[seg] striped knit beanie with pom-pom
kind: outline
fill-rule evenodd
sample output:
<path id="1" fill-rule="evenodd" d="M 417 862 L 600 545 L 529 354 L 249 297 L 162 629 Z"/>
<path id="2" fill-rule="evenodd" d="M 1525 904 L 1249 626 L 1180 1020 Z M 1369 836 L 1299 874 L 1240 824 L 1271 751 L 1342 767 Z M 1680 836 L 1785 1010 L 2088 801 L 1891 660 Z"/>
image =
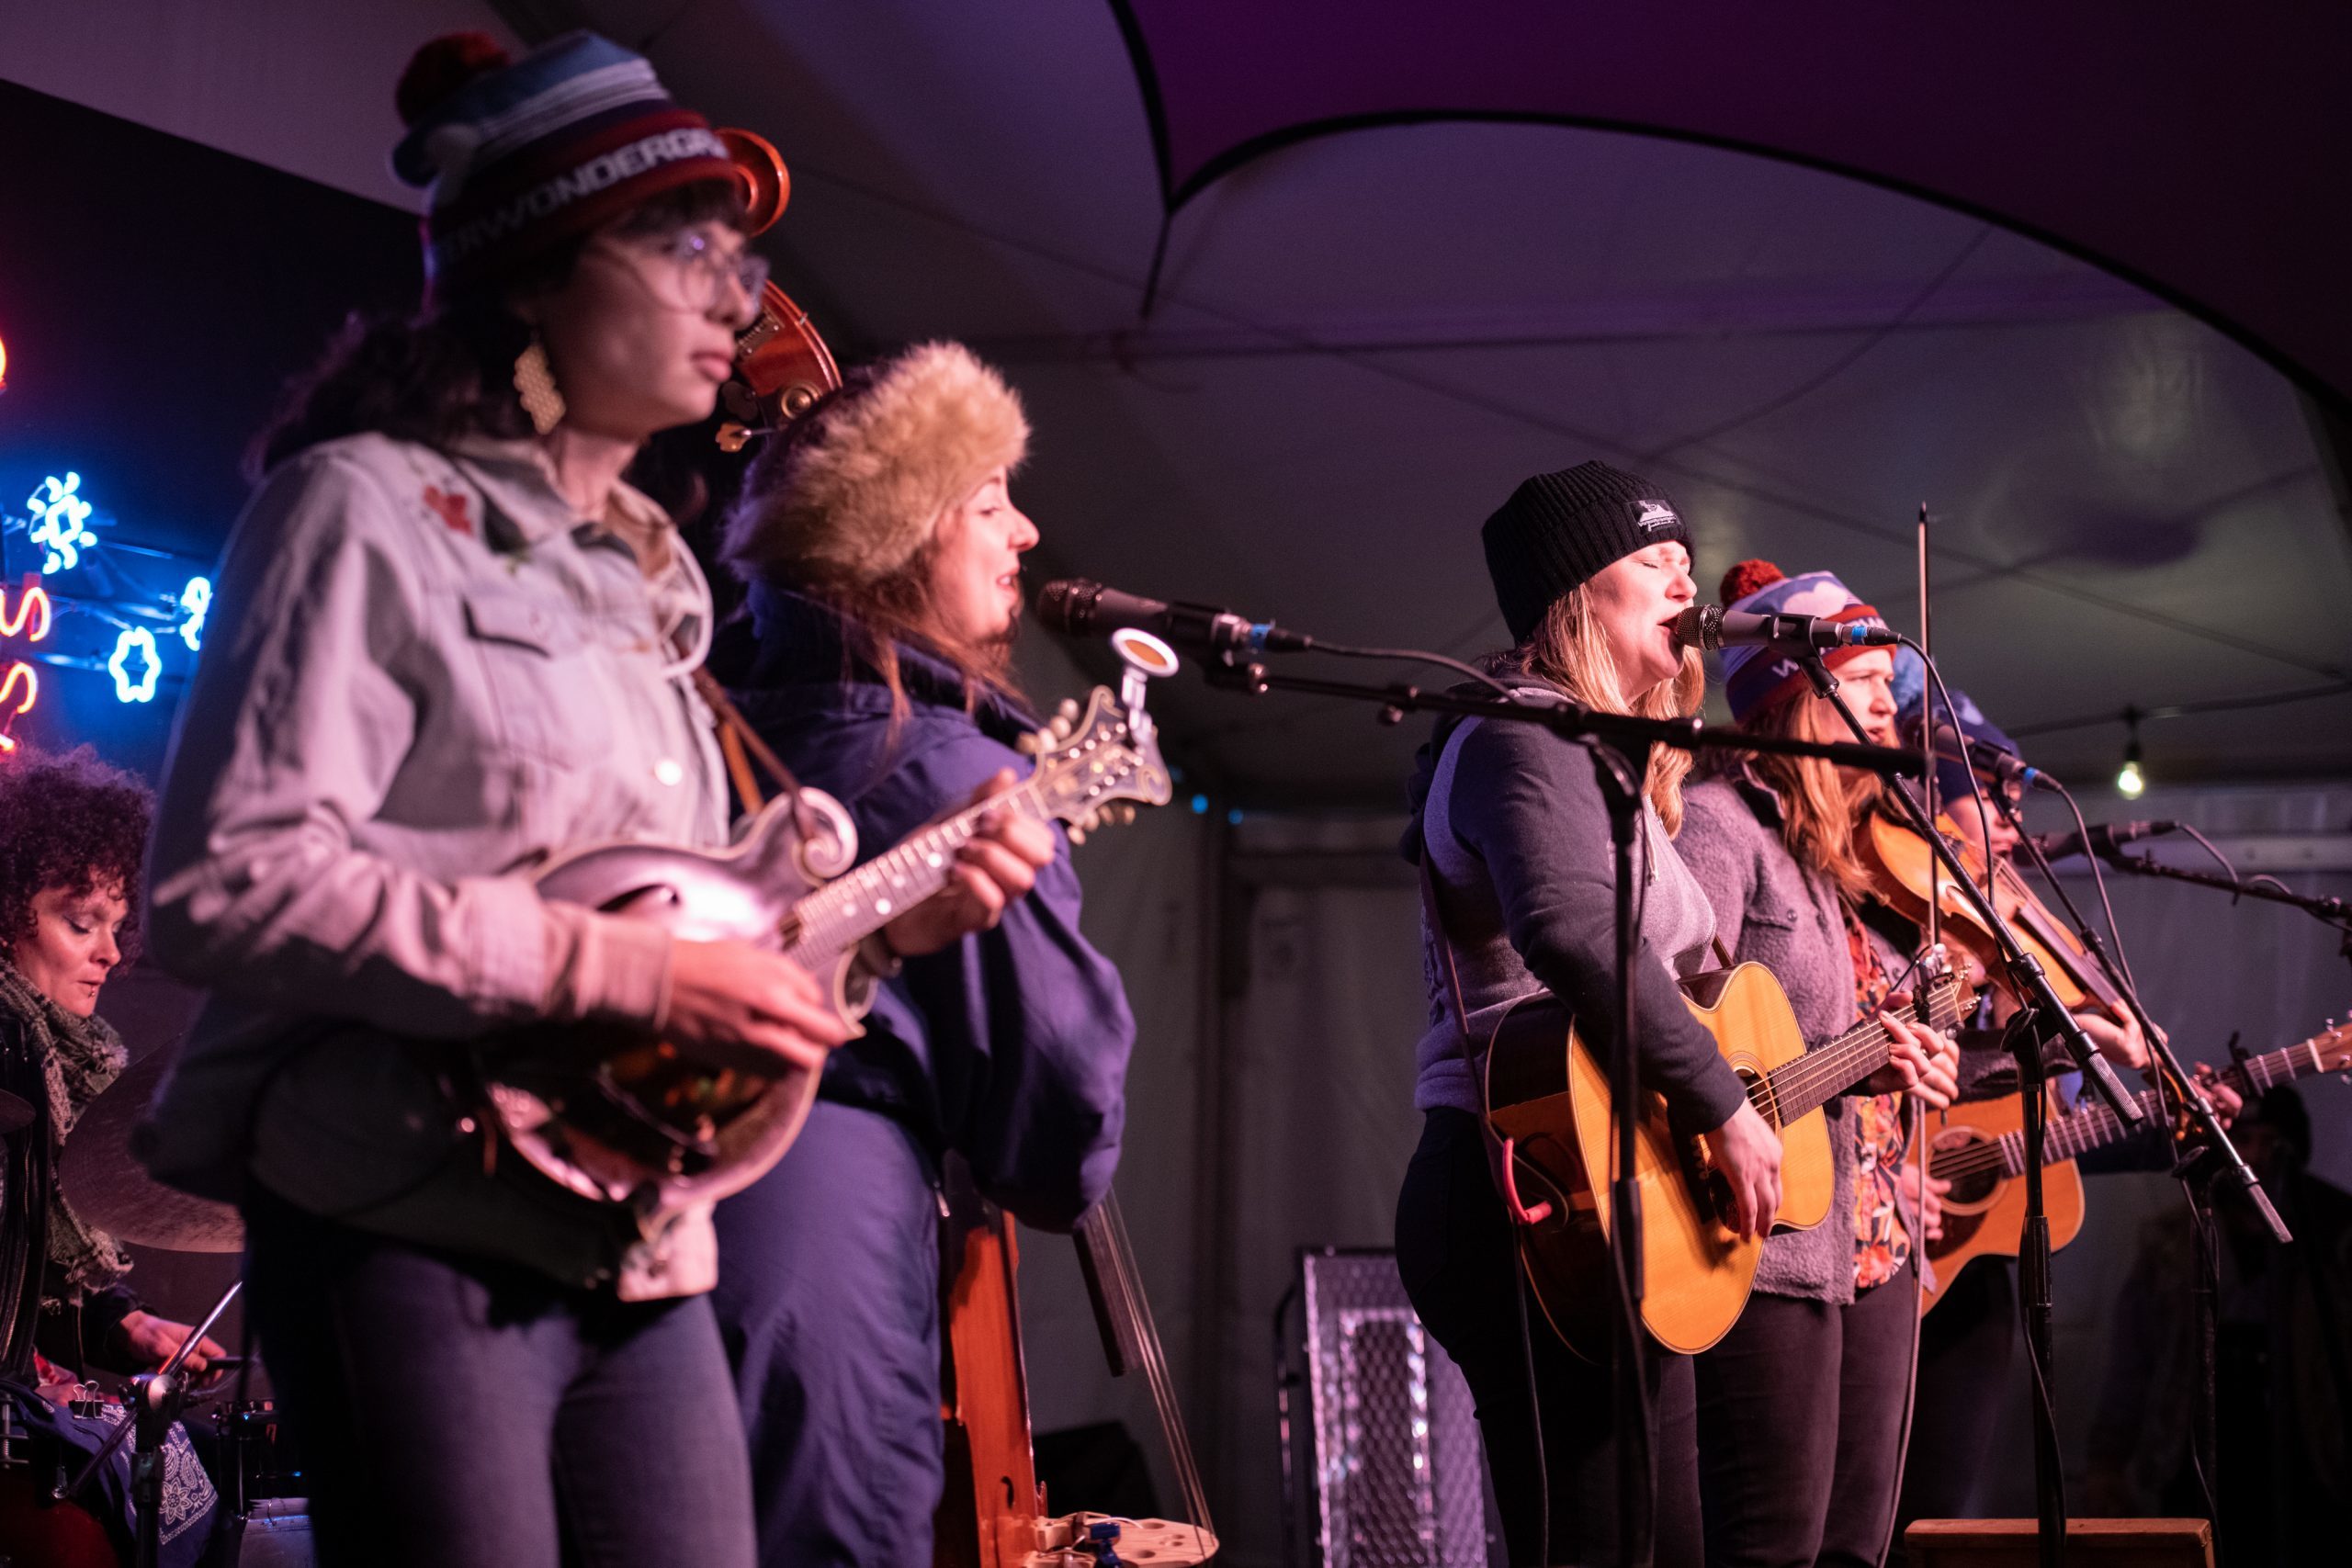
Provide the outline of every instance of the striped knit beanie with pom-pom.
<path id="1" fill-rule="evenodd" d="M 1770 560 L 1751 559 L 1737 563 L 1726 572 L 1720 585 L 1720 599 L 1727 612 L 1806 615 L 1842 624 L 1858 622 L 1883 629 L 1886 624 L 1878 611 L 1857 596 L 1832 572 L 1818 571 L 1790 578 Z M 1737 646 L 1720 649 L 1726 701 L 1736 722 L 1808 689 L 1808 681 L 1799 662 L 1781 650 L 1767 646 Z M 1872 650 L 1862 647 L 1845 647 L 1826 651 L 1824 662 L 1832 669 Z"/>
<path id="2" fill-rule="evenodd" d="M 428 285 L 437 294 L 496 280 L 561 240 L 582 234 L 660 193 L 695 181 L 738 179 L 727 149 L 705 118 L 673 102 L 646 60 L 593 33 L 575 32 L 550 41 L 515 62 L 485 33 L 460 33 L 434 39 L 418 51 L 400 81 L 395 102 L 408 132 L 391 153 L 392 169 L 406 184 L 429 189 L 424 231 Z"/>

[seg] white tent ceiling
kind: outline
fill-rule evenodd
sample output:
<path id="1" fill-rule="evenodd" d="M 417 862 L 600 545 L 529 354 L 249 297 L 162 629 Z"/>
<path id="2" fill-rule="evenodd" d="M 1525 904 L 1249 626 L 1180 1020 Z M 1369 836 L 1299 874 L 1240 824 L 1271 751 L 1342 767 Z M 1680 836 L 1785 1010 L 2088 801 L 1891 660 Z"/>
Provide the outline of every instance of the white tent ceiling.
<path id="1" fill-rule="evenodd" d="M 682 98 L 774 139 L 796 174 L 794 206 L 767 241 L 785 281 L 848 356 L 928 335 L 967 338 L 1004 366 L 1032 403 L 1040 440 L 1019 494 L 1046 531 L 1038 576 L 1076 572 L 1149 595 L 1212 600 L 1332 637 L 1473 652 L 1502 640 L 1476 548 L 1476 525 L 1524 474 L 1598 456 L 1651 474 L 1676 492 L 1697 530 L 1702 587 L 1743 555 L 1838 570 L 1905 626 L 1914 623 L 1910 522 L 1923 501 L 1936 517 L 1936 643 L 1948 674 L 2013 729 L 2143 707 L 2341 684 L 2352 661 L 2352 544 L 2311 421 L 2282 378 L 2216 333 L 2078 262 L 1928 203 L 1755 156 L 1592 130 L 1442 123 L 1356 131 L 1287 147 L 1228 175 L 1178 215 L 1156 310 L 1137 315 L 1161 211 L 1148 128 L 1132 65 L 1105 0 L 797 5 L 756 0 L 504 0 L 496 12 L 522 37 L 587 24 L 647 51 Z M 1363 714 L 1280 695 L 1253 702 L 1186 684 L 1163 701 L 1172 743 L 1243 804 L 1357 804 L 1392 801 L 1417 726 L 1383 736 Z M 2352 767 L 2352 695 L 2149 724 L 2148 768 L 2160 776 L 2339 774 Z M 308 133 L 325 99 L 381 105 L 400 51 L 321 55 L 301 93 L 248 99 L 248 121 L 282 118 L 281 137 L 196 130 L 238 150 L 380 194 L 379 164 L 321 153 Z M 2112 721 L 2033 736 L 2035 760 L 2085 779 L 2112 772 L 2124 735 Z M 428 33 L 481 6 L 367 5 L 368 38 Z"/>

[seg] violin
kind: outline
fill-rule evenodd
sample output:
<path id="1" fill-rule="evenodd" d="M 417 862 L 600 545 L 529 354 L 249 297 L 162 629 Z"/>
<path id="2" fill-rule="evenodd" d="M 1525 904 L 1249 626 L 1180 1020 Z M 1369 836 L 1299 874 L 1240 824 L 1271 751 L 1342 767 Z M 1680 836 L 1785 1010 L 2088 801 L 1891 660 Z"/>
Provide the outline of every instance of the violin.
<path id="1" fill-rule="evenodd" d="M 738 337 L 735 377 L 721 387 L 721 404 L 729 417 L 716 433 L 718 446 L 730 454 L 741 450 L 753 434 L 772 433 L 803 413 L 820 398 L 842 384 L 834 356 L 805 311 L 772 280 L 763 285 L 759 315 Z M 772 227 L 789 202 L 790 182 L 786 167 L 774 145 L 752 131 L 729 129 L 717 133 L 730 153 L 746 203 L 746 233 L 755 236 Z"/>
<path id="2" fill-rule="evenodd" d="M 1857 846 L 1872 874 L 1879 897 L 1915 925 L 1927 927 L 1930 885 L 1935 886 L 1942 937 L 1951 947 L 1976 961 L 1992 984 L 2018 997 L 2001 957 L 1999 943 L 1922 837 L 1911 826 L 1883 812 L 1872 812 Z M 2103 969 L 2071 930 L 2037 897 L 2007 859 L 1996 859 L 1989 888 L 1981 847 L 1969 841 L 1949 818 L 1938 817 L 1938 829 L 1978 888 L 1984 889 L 2006 931 L 2043 967 L 2058 998 L 2070 1011 L 2092 1005 L 2120 1024 L 2130 1017 L 2124 1001 Z"/>

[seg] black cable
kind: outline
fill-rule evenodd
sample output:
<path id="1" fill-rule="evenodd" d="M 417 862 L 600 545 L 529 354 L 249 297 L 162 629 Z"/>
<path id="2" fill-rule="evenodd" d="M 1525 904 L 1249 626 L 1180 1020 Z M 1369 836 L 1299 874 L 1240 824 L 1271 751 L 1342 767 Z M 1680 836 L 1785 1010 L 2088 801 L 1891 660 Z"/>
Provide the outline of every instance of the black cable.
<path id="1" fill-rule="evenodd" d="M 1550 1563 L 1550 1508 L 1548 1462 L 1542 1427 L 1542 1404 L 1533 1356 L 1531 1325 L 1526 1301 L 1528 1288 L 1523 1228 L 1507 1218 L 1513 1234 L 1514 1303 L 1527 1386 L 1531 1434 L 1537 1482 L 1538 1524 L 1538 1562 Z"/>
<path id="2" fill-rule="evenodd" d="M 1986 901 L 1998 908 L 1995 890 L 1994 857 L 1990 829 L 1992 811 L 1973 765 L 1966 760 L 1966 739 L 1956 706 L 1936 664 L 1922 647 L 1907 636 L 1902 636 L 1899 642 L 1920 658 L 1926 672 L 1945 706 L 1954 736 L 1962 741 L 1962 760 L 1977 809 L 1983 836 Z M 1931 756 L 1937 754 L 1933 702 L 1926 703 L 1928 750 Z"/>
<path id="3" fill-rule="evenodd" d="M 1440 653 L 1422 649 L 1360 647 L 1318 640 L 1313 642 L 1312 650 L 1344 657 L 1368 660 L 1423 662 L 1447 669 L 1464 675 L 1513 702 L 1521 700 L 1519 692 L 1488 673 L 1468 663 Z"/>

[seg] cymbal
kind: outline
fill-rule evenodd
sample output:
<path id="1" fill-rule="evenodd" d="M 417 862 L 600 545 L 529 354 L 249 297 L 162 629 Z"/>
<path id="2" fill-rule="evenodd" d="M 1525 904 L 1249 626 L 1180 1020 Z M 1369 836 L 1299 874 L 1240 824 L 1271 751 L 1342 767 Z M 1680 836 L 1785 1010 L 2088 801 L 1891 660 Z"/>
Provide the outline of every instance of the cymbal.
<path id="1" fill-rule="evenodd" d="M 20 1097 L 0 1089 L 0 1137 L 21 1130 L 31 1123 L 35 1115 L 33 1106 Z"/>
<path id="2" fill-rule="evenodd" d="M 59 1175 L 67 1201 L 81 1218 L 123 1241 L 167 1250 L 204 1253 L 234 1253 L 243 1249 L 242 1220 L 233 1206 L 185 1193 L 156 1181 L 132 1152 L 132 1134 L 177 1054 L 175 1043 L 156 1048 L 138 1060 L 88 1107 L 67 1138 Z"/>

